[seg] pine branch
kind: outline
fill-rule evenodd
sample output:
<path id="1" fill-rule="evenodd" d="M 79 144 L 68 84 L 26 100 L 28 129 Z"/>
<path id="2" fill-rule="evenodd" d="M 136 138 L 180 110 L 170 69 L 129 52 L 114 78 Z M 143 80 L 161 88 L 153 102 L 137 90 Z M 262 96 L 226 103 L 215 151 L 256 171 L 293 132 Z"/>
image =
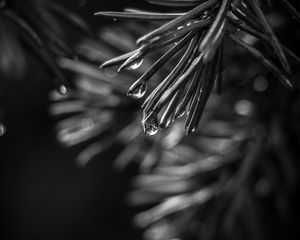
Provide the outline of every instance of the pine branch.
<path id="1" fill-rule="evenodd" d="M 297 60 L 295 54 L 280 43 L 262 10 L 260 5 L 255 1 L 237 1 L 233 2 L 229 0 L 219 1 L 210 0 L 204 1 L 168 1 L 148 1 L 155 4 L 181 8 L 185 10 L 191 8 L 186 12 L 157 13 L 140 10 L 125 12 L 100 12 L 96 15 L 115 18 L 129 18 L 133 20 L 144 21 L 166 20 L 166 23 L 141 37 L 137 41 L 139 48 L 131 52 L 103 63 L 100 67 L 118 65 L 120 70 L 136 68 L 142 64 L 142 60 L 148 55 L 159 50 L 163 52 L 162 57 L 129 88 L 128 94 L 136 98 L 142 98 L 148 90 L 147 85 L 153 75 L 158 69 L 163 67 L 168 58 L 174 60 L 174 70 L 156 86 L 147 97 L 142 105 L 143 109 L 142 127 L 146 134 L 155 134 L 159 128 L 163 129 L 169 126 L 170 121 L 174 121 L 176 117 L 186 113 L 186 121 L 185 128 L 187 134 L 194 132 L 198 126 L 207 100 L 216 81 L 220 91 L 221 87 L 220 80 L 222 78 L 222 63 L 223 55 L 220 50 L 220 46 L 224 46 L 225 32 L 229 32 L 236 43 L 246 49 L 248 53 L 256 58 L 263 64 L 286 86 L 292 89 L 293 85 L 290 79 L 291 70 L 286 54 Z M 241 29 L 264 44 L 268 43 L 270 47 L 262 52 L 242 42 L 237 33 Z M 195 87 L 186 92 L 187 86 L 191 84 L 197 75 L 198 80 L 191 86 Z M 211 68 L 210 72 L 217 73 L 214 75 L 207 72 L 207 68 Z M 160 116 L 164 116 L 164 119 L 155 119 Z M 269 60 L 268 54 L 272 56 Z M 279 66 L 276 61 L 281 62 Z M 147 131 L 148 127 L 152 130 Z"/>

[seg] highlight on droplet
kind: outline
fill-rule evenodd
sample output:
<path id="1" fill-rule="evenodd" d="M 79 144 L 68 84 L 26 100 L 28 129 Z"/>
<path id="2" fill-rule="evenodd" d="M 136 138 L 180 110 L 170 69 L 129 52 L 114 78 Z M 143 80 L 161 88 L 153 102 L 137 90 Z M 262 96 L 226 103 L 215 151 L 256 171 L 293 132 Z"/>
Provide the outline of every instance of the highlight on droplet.
<path id="1" fill-rule="evenodd" d="M 145 94 L 147 90 L 147 84 L 146 82 L 142 82 L 140 85 L 133 89 L 130 89 L 127 94 L 127 95 L 135 99 L 139 99 L 143 97 Z"/>
<path id="2" fill-rule="evenodd" d="M 135 70 L 139 68 L 142 64 L 143 63 L 143 59 L 140 60 L 136 62 L 135 62 L 126 69 L 128 70 Z"/>

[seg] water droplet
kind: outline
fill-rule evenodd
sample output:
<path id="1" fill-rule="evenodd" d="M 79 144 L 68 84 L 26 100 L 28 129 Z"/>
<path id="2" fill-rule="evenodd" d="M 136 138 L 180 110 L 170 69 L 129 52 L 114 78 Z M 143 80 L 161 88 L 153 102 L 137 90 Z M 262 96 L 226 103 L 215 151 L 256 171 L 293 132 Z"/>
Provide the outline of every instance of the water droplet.
<path id="1" fill-rule="evenodd" d="M 207 17 L 209 15 L 209 11 L 208 10 L 204 11 L 203 16 L 203 17 Z"/>
<path id="2" fill-rule="evenodd" d="M 194 133 L 196 131 L 197 127 L 198 126 L 194 126 L 191 130 L 191 133 Z"/>
<path id="3" fill-rule="evenodd" d="M 68 96 L 68 89 L 63 85 L 61 85 L 61 86 L 54 90 L 50 92 L 49 96 L 50 100 L 55 101 L 60 101 L 66 99 Z"/>
<path id="4" fill-rule="evenodd" d="M 237 113 L 244 116 L 250 116 L 252 114 L 253 110 L 253 104 L 248 100 L 242 99 L 238 101 L 235 104 L 234 108 L 236 112 Z"/>
<path id="5" fill-rule="evenodd" d="M 150 114 L 143 118 L 142 123 L 142 127 L 143 131 L 147 136 L 151 136 L 155 135 L 158 131 L 158 123 L 157 114 L 155 113 L 150 113 Z"/>
<path id="6" fill-rule="evenodd" d="M 253 87 L 255 91 L 260 92 L 261 92 L 265 91 L 268 87 L 268 83 L 267 79 L 263 76 L 259 76 L 255 78 L 253 83 Z"/>
<path id="7" fill-rule="evenodd" d="M 84 130 L 89 130 L 93 128 L 94 124 L 93 120 L 88 118 L 81 120 L 78 124 L 78 128 Z"/>
<path id="8" fill-rule="evenodd" d="M 59 87 L 59 91 L 62 95 L 66 95 L 68 92 L 68 88 L 67 90 L 66 86 L 62 85 Z"/>
<path id="9" fill-rule="evenodd" d="M 135 62 L 126 69 L 128 70 L 133 70 L 137 69 L 142 65 L 143 61 L 143 59 L 140 60 L 136 62 Z"/>
<path id="10" fill-rule="evenodd" d="M 135 87 L 136 88 L 130 89 L 129 90 L 127 94 L 129 96 L 135 99 L 139 99 L 142 98 L 145 94 L 147 90 L 147 84 L 146 82 L 142 82 L 140 85 Z"/>
<path id="11" fill-rule="evenodd" d="M 1 123 L 0 124 L 0 137 L 4 135 L 6 131 L 6 127 Z"/>
<path id="12" fill-rule="evenodd" d="M 112 18 L 114 19 L 112 20 L 116 22 L 117 20 L 117 18 Z"/>

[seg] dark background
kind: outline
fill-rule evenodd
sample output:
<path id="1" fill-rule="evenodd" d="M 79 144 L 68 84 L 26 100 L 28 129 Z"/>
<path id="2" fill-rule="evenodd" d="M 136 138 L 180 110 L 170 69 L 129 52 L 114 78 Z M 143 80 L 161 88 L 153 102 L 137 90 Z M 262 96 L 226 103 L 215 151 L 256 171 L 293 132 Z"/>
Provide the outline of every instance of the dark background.
<path id="1" fill-rule="evenodd" d="M 128 187 L 129 173 L 116 173 L 111 168 L 112 155 L 109 151 L 90 164 L 84 169 L 80 169 L 74 165 L 74 160 L 81 147 L 66 149 L 57 143 L 54 130 L 55 120 L 50 118 L 47 111 L 49 105 L 48 94 L 52 87 L 50 78 L 44 70 L 32 56 L 29 60 L 29 70 L 23 80 L 17 82 L 13 80 L 5 83 L 4 103 L 5 107 L 7 130 L 6 134 L 0 139 L 0 150 L 1 178 L 0 182 L 1 200 L 0 214 L 1 218 L 1 239 L 54 239 L 58 240 L 81 239 L 139 239 L 139 233 L 132 227 L 131 220 L 132 212 L 123 201 L 124 193 Z M 102 10 L 118 10 L 134 1 L 118 1 L 114 0 L 104 1 L 87 0 L 81 1 L 68 0 L 66 1 L 57 1 L 67 6 L 80 14 L 95 29 L 103 24 L 104 20 L 94 16 L 93 13 Z M 75 32 L 70 32 L 70 39 L 80 40 L 80 36 Z"/>

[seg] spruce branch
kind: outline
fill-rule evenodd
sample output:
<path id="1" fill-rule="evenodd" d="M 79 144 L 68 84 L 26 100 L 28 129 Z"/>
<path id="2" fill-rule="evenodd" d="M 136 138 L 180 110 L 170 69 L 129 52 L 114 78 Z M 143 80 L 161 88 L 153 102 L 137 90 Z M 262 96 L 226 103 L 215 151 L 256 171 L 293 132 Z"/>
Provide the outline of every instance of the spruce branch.
<path id="1" fill-rule="evenodd" d="M 298 61 L 298 57 L 290 50 L 280 43 L 258 1 L 233 1 L 229 0 L 217 1 L 213 0 L 201 1 L 171 1 L 147 1 L 154 4 L 171 7 L 171 13 L 151 12 L 127 9 L 123 12 L 97 12 L 96 16 L 110 17 L 115 19 L 141 21 L 166 21 L 166 23 L 137 39 L 136 43 L 139 47 L 133 51 L 104 62 L 100 67 L 119 65 L 118 70 L 134 69 L 140 66 L 144 58 L 154 52 L 161 51 L 163 55 L 128 89 L 128 94 L 136 98 L 142 98 L 148 91 L 147 85 L 154 73 L 166 63 L 169 59 L 173 60 L 174 68 L 147 96 L 143 104 L 142 126 L 146 134 L 153 133 L 152 129 L 164 129 L 179 116 L 186 115 L 185 127 L 186 135 L 197 130 L 207 99 L 216 83 L 219 92 L 221 88 L 223 52 L 219 49 L 228 43 L 224 43 L 225 35 L 229 35 L 237 44 L 245 48 L 247 52 L 263 64 L 287 87 L 293 89 L 293 84 L 290 79 L 291 73 L 290 63 L 287 56 L 291 56 L 294 60 Z M 239 37 L 240 30 L 253 37 L 261 44 L 266 44 L 269 46 L 261 52 L 254 46 L 248 46 Z M 297 10 L 285 1 L 280 1 L 291 11 L 293 16 L 297 16 Z"/>

